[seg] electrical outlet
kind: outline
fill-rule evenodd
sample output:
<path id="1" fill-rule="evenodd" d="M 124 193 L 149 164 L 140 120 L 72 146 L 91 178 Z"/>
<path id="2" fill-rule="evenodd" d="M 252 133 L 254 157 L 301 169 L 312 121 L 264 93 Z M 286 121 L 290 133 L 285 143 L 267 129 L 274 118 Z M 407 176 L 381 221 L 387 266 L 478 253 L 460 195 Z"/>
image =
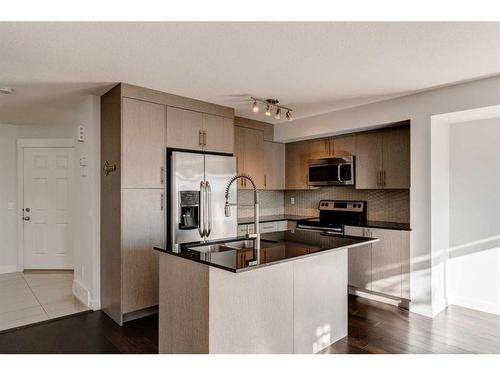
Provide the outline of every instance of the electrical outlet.
<path id="1" fill-rule="evenodd" d="M 295 203 L 295 198 L 293 197 L 290 198 L 290 202 L 293 206 Z"/>

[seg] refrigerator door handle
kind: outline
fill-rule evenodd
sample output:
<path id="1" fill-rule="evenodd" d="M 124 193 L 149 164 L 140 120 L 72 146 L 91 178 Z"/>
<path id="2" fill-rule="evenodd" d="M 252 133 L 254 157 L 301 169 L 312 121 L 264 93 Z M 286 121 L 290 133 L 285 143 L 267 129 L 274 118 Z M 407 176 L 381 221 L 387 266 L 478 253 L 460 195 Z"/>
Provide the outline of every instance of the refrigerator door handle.
<path id="1" fill-rule="evenodd" d="M 202 239 L 205 235 L 205 227 L 204 229 L 205 223 L 204 224 L 205 217 L 204 219 L 205 213 L 205 185 L 204 181 L 200 181 L 200 203 L 199 218 L 198 231 Z"/>
<path id="2" fill-rule="evenodd" d="M 209 236 L 211 232 L 211 229 L 212 213 L 211 214 L 212 208 L 212 199 L 211 188 L 210 184 L 207 180 L 205 183 L 206 191 L 206 207 L 207 211 L 206 220 L 207 227 L 205 233 L 206 237 L 210 237 Z"/>

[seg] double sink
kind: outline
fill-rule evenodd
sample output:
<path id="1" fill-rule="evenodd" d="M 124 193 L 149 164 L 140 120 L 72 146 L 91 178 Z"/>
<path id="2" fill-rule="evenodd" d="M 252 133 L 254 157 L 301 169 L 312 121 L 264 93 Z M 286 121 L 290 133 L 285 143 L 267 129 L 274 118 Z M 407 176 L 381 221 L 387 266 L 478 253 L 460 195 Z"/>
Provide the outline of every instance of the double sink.
<path id="1" fill-rule="evenodd" d="M 217 243 L 205 245 L 204 244 L 188 246 L 187 249 L 192 250 L 203 253 L 215 253 L 227 251 L 242 250 L 248 250 L 253 249 L 254 239 L 248 239 L 244 240 L 238 239 L 239 240 L 226 241 L 221 243 Z M 261 248 L 269 247 L 274 245 L 278 242 L 274 241 L 266 240 L 261 239 Z"/>

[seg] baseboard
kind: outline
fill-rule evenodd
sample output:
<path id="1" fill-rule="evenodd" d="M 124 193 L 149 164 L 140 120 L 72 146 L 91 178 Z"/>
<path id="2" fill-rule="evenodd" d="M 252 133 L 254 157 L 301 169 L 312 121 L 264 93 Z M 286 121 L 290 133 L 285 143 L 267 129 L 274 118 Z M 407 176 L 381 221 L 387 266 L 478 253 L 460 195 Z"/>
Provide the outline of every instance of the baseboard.
<path id="1" fill-rule="evenodd" d="M 365 298 L 384 303 L 403 308 L 409 311 L 409 300 L 404 299 L 385 295 L 380 293 L 370 291 L 349 286 L 348 291 L 349 294 L 354 295 Z"/>
<path id="2" fill-rule="evenodd" d="M 490 302 L 472 299 L 467 298 L 459 296 L 449 296 L 448 301 L 450 305 L 455 305 L 479 311 L 497 315 L 500 315 L 500 305 Z"/>
<path id="3" fill-rule="evenodd" d="M 90 308 L 92 308 L 91 298 L 91 294 L 89 290 L 81 283 L 77 280 L 73 280 L 73 284 L 72 289 L 74 296 L 82 303 L 86 306 Z"/>
<path id="4" fill-rule="evenodd" d="M 13 273 L 18 272 L 17 267 L 18 266 L 13 265 L 11 266 L 0 266 L 0 274 L 9 273 Z"/>
<path id="5" fill-rule="evenodd" d="M 89 306 L 92 310 L 97 311 L 95 310 L 100 310 L 101 308 L 100 300 L 96 299 L 94 299 L 90 301 L 90 306 Z"/>
<path id="6" fill-rule="evenodd" d="M 123 316 L 123 323 L 128 322 L 137 319 L 156 314 L 158 314 L 159 310 L 159 306 L 155 306 L 125 314 Z"/>

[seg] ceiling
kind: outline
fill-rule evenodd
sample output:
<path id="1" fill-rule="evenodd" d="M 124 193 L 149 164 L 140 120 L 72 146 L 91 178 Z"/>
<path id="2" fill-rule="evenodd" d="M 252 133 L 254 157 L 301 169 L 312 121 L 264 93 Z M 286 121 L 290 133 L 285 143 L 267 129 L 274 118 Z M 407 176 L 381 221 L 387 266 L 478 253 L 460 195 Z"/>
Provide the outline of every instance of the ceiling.
<path id="1" fill-rule="evenodd" d="M 323 23 L 106 23 L 0 23 L 0 86 L 6 85 L 16 89 L 12 95 L 0 95 L 0 123 L 23 124 L 45 124 L 71 121 L 72 112 L 85 94 L 101 94 L 120 81 L 236 108 L 237 115 L 271 122 L 275 119 L 251 112 L 249 97 L 278 98 L 282 104 L 294 108 L 293 117 L 300 118 L 445 85 L 500 74 L 500 23 L 404 23 L 341 22 Z"/>

